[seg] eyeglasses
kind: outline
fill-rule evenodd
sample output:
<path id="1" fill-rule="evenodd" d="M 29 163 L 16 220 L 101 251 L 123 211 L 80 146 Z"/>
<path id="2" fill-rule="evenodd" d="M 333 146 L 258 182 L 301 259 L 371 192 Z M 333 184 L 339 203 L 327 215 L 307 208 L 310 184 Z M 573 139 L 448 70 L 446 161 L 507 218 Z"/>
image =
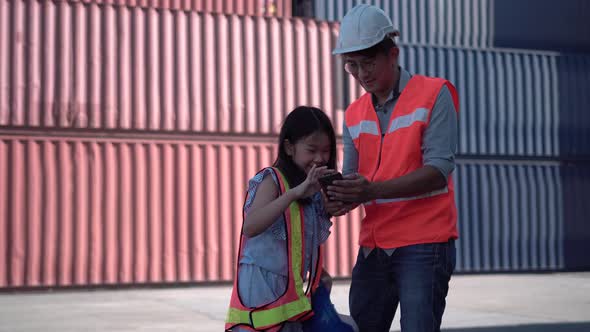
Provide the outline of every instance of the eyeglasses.
<path id="1" fill-rule="evenodd" d="M 344 70 L 350 74 L 354 75 L 358 74 L 359 70 L 360 69 L 361 69 L 365 72 L 372 72 L 375 70 L 376 64 L 376 58 L 371 58 L 373 59 L 369 59 L 360 61 L 346 61 L 344 64 Z"/>

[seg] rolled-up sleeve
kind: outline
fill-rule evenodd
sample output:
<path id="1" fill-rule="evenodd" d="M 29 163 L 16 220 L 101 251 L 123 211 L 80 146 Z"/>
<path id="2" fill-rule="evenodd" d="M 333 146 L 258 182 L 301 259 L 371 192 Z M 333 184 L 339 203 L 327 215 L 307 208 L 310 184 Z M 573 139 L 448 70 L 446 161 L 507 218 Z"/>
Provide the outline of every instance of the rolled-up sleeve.
<path id="1" fill-rule="evenodd" d="M 422 144 L 423 158 L 423 164 L 437 168 L 446 179 L 455 167 L 455 157 L 457 142 L 457 113 L 450 92 L 446 86 L 443 86 L 438 96 L 432 111 L 431 118 L 427 128 L 425 131 Z"/>
<path id="2" fill-rule="evenodd" d="M 343 163 L 342 172 L 344 175 L 358 172 L 358 152 L 354 144 L 348 128 L 343 121 L 343 133 L 342 137 L 343 145 Z"/>

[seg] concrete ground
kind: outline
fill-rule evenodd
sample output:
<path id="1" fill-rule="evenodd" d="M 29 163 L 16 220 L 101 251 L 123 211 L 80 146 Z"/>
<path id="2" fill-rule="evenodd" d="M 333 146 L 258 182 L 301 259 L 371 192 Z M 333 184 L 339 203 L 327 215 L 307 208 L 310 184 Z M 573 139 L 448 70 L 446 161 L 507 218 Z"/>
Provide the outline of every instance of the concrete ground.
<path id="1" fill-rule="evenodd" d="M 217 286 L 200 285 L 187 287 L 92 290 L 68 290 L 0 293 L 0 332 L 34 332 L 57 331 L 61 332 L 96 331 L 222 331 L 231 289 L 229 285 Z M 513 332 L 546 331 L 557 332 L 590 331 L 590 273 L 554 273 L 547 274 L 463 275 L 453 277 L 443 324 L 443 331 L 464 332 L 489 332 L 504 331 Z M 349 281 L 336 281 L 333 288 L 332 299 L 339 312 L 348 313 L 348 297 Z M 390 330 L 399 331 L 399 315 Z"/>

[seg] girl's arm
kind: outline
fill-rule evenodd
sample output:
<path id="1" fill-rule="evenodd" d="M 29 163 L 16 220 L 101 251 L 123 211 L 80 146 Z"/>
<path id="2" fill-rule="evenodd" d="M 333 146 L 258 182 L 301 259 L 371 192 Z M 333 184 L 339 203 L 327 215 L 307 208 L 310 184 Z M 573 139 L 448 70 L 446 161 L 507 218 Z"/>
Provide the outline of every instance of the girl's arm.
<path id="1" fill-rule="evenodd" d="M 266 176 L 258 187 L 252 204 L 248 212 L 244 221 L 243 234 L 248 237 L 253 237 L 263 232 L 274 223 L 274 222 L 287 208 L 291 202 L 297 199 L 292 189 L 289 190 L 282 195 L 278 197 L 278 189 L 271 176 Z"/>
<path id="2" fill-rule="evenodd" d="M 263 232 L 274 223 L 279 216 L 287 209 L 290 203 L 296 200 L 310 196 L 320 189 L 317 179 L 322 172 L 327 168 L 314 166 L 310 171 L 305 181 L 296 187 L 290 189 L 280 196 L 278 194 L 278 189 L 271 176 L 265 177 L 258 187 L 254 200 L 248 212 L 244 221 L 243 234 L 248 237 L 253 237 Z"/>

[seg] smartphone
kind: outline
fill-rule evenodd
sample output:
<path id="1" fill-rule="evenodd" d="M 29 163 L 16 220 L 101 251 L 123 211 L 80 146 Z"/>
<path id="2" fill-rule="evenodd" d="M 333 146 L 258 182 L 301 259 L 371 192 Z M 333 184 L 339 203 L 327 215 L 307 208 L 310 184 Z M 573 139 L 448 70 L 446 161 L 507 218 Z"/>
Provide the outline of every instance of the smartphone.
<path id="1" fill-rule="evenodd" d="M 327 190 L 327 186 L 331 185 L 335 180 L 342 180 L 343 178 L 342 174 L 339 172 L 335 172 L 337 173 L 332 173 L 319 178 L 318 179 L 319 182 L 321 186 L 325 193 Z"/>

